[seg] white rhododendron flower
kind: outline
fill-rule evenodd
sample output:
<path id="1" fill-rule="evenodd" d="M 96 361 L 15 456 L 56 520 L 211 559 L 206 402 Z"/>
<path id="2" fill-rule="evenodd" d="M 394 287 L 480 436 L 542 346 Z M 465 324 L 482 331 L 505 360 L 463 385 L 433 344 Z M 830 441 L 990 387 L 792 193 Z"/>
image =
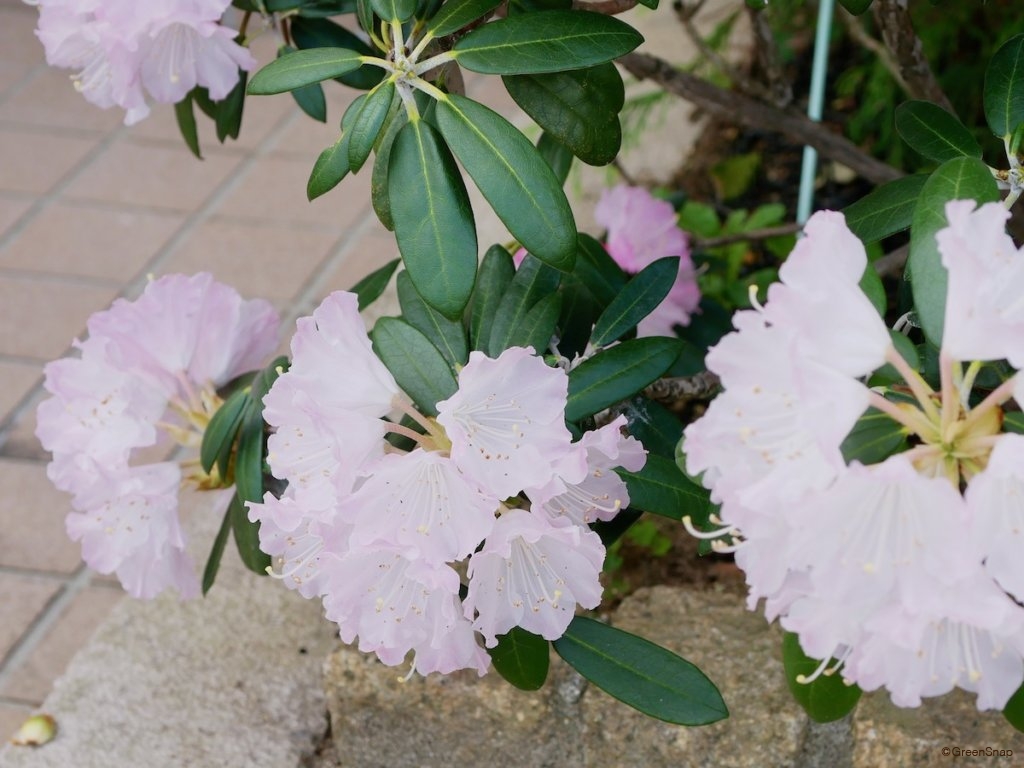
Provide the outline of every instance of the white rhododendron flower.
<path id="1" fill-rule="evenodd" d="M 1020 373 L 982 393 L 975 385 L 983 361 L 1007 360 L 1015 369 L 1024 364 L 1024 258 L 1004 232 L 1007 213 L 1001 205 L 956 201 L 946 205 L 948 225 L 936 237 L 949 284 L 937 390 L 897 352 L 881 319 L 858 286 L 867 264 L 863 249 L 836 212 L 813 216 L 762 307 L 736 315 L 735 330 L 707 355 L 708 368 L 720 375 L 724 391 L 685 433 L 687 470 L 701 477 L 722 509 L 714 520 L 720 529 L 696 534 L 712 540 L 719 551 L 733 550 L 748 579 L 752 608 L 764 597 L 767 616 L 798 635 L 804 652 L 823 661 L 815 675 L 837 671 L 866 690 L 887 687 L 896 705 L 909 706 L 957 687 L 977 693 L 978 708 L 1002 708 L 1024 680 L 1024 569 L 1021 545 L 1024 514 L 1024 438 L 1003 431 L 1003 412 L 1020 388 Z M 868 464 L 843 457 L 844 441 L 869 406 L 895 422 L 896 453 Z M 868 389 L 865 379 L 887 362 L 904 378 L 899 387 Z"/>

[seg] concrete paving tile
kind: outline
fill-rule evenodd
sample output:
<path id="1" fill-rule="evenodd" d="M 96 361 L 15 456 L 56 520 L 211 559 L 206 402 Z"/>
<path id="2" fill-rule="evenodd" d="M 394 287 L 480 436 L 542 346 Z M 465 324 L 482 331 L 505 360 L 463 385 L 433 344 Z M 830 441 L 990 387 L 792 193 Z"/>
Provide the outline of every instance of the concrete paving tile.
<path id="1" fill-rule="evenodd" d="M 41 366 L 24 363 L 5 361 L 0 361 L 0 416 L 0 420 L 5 420 L 11 411 L 42 378 Z"/>
<path id="2" fill-rule="evenodd" d="M 95 148 L 97 139 L 62 136 L 37 132 L 30 128 L 0 126 L 0 167 L 3 171 L 0 175 L 0 190 L 41 194 L 48 191 Z"/>
<path id="3" fill-rule="evenodd" d="M 357 176 L 345 178 L 340 185 L 330 192 L 311 202 L 306 198 L 306 186 L 315 158 L 312 154 L 302 159 L 270 155 L 260 159 L 216 210 L 217 214 L 253 218 L 282 223 L 317 225 L 339 233 L 361 218 L 369 207 L 370 168 L 365 168 Z"/>
<path id="4" fill-rule="evenodd" d="M 39 463 L 6 460 L 0 460 L 0 486 L 6 490 L 0 498 L 0 565 L 45 572 L 71 574 L 77 569 L 81 561 L 79 545 L 66 536 L 64 524 L 65 517 L 70 508 L 70 497 L 54 487 L 47 478 L 45 466 Z"/>
<path id="5" fill-rule="evenodd" d="M 41 702 L 49 692 L 54 680 L 61 675 L 74 654 L 84 644 L 123 595 L 120 591 L 104 587 L 87 587 L 75 597 L 72 603 L 57 620 L 36 648 L 19 668 L 15 669 L 0 690 L 0 694 L 37 704 Z"/>
<path id="6" fill-rule="evenodd" d="M 26 124 L 47 127 L 59 127 L 84 131 L 97 131 L 104 132 L 120 126 L 124 117 L 124 111 L 118 108 L 102 109 L 89 103 L 75 88 L 71 79 L 71 70 L 46 68 L 38 71 L 28 83 L 0 106 L 0 120 L 20 125 Z"/>
<path id="7" fill-rule="evenodd" d="M 228 221 L 216 217 L 203 223 L 162 266 L 161 271 L 192 273 L 205 270 L 213 273 L 216 278 L 231 285 L 248 298 L 289 299 L 296 295 L 317 266 L 327 255 L 338 236 L 333 233 L 310 229 L 285 228 Z"/>
<path id="8" fill-rule="evenodd" d="M 0 197 L 0 238 L 2 238 L 10 227 L 28 210 L 32 203 L 31 199 Z"/>
<path id="9" fill-rule="evenodd" d="M 61 355 L 75 338 L 84 331 L 87 319 L 91 313 L 107 307 L 117 292 L 110 288 L 0 275 L 0 339 L 0 353 L 48 361 Z"/>
<path id="10" fill-rule="evenodd" d="M 0 624 L 0 660 L 4 659 L 13 647 L 57 592 L 61 585 L 60 581 L 10 573 L 0 573 L 0 603 L 3 607 L 4 620 Z"/>
<path id="11" fill-rule="evenodd" d="M 22 82 L 37 66 L 27 63 L 3 60 L 5 61 L 0 61 L 0 101 L 2 101 L 7 94 L 15 92 Z"/>
<path id="12" fill-rule="evenodd" d="M 275 141 L 272 153 L 313 161 L 323 149 L 335 143 L 341 134 L 340 127 L 341 119 L 348 107 L 362 92 L 337 83 L 330 82 L 323 85 L 327 104 L 327 120 L 323 124 L 300 112 Z M 277 96 L 267 98 L 281 98 Z"/>
<path id="13" fill-rule="evenodd" d="M 32 713 L 32 709 L 27 706 L 19 706 L 14 704 L 0 703 L 0 744 L 7 742 L 11 736 L 18 731 L 22 724 Z"/>
<path id="14" fill-rule="evenodd" d="M 381 267 L 399 255 L 394 236 L 379 224 L 371 229 L 344 250 L 337 264 L 326 276 L 323 282 L 323 287 L 317 298 L 317 303 L 333 291 L 340 290 L 348 290 L 357 282 L 373 271 Z"/>
<path id="15" fill-rule="evenodd" d="M 79 275 L 125 281 L 138 274 L 183 222 L 184 218 L 181 214 L 152 213 L 143 211 L 99 208 L 55 202 L 38 214 L 0 254 L 0 267 L 65 275 Z"/>
<path id="16" fill-rule="evenodd" d="M 0 6 L 0 49 L 3 53 L 4 60 L 18 63 L 35 65 L 45 63 L 44 49 L 34 32 L 39 13 L 32 7 L 22 4 Z"/>
<path id="17" fill-rule="evenodd" d="M 43 398 L 44 393 L 37 393 L 27 407 L 0 437 L 0 456 L 8 458 L 42 462 L 48 462 L 51 457 L 49 453 L 43 449 L 39 441 L 35 436 L 36 420 L 35 412 L 38 404 Z"/>
<path id="18" fill-rule="evenodd" d="M 129 138 L 118 141 L 84 171 L 65 192 L 67 197 L 190 212 L 202 206 L 216 188 L 235 168 L 239 161 L 239 157 L 222 154 L 209 154 L 204 161 L 196 160 L 184 145 L 176 146 L 137 143 Z"/>

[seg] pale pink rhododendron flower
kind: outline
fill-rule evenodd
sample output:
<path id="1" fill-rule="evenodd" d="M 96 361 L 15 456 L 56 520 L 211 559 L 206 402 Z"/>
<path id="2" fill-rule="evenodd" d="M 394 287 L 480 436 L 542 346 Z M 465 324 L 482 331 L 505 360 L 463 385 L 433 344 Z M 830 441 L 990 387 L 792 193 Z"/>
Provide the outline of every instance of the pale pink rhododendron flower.
<path id="1" fill-rule="evenodd" d="M 223 479 L 204 473 L 194 458 L 181 465 L 176 462 L 137 463 L 136 453 L 167 437 L 185 447 L 198 448 L 204 429 L 222 401 L 217 389 L 241 374 L 259 367 L 277 344 L 278 315 L 266 301 L 245 301 L 233 290 L 203 273 L 191 277 L 172 275 L 150 282 L 137 301 L 120 300 L 88 320 L 89 338 L 76 344 L 81 356 L 54 361 L 46 367 L 45 387 L 52 397 L 39 404 L 37 434 L 43 446 L 54 454 L 47 473 L 57 487 L 72 494 L 73 511 L 66 519 L 70 538 L 81 541 L 84 561 L 101 573 L 116 573 L 127 591 L 138 597 L 151 597 L 171 586 L 187 597 L 198 594 L 199 583 L 186 550 L 178 515 L 178 492 L 183 482 L 202 488 L 220 488 Z"/>
<path id="2" fill-rule="evenodd" d="M 250 504 L 250 519 L 260 521 L 261 547 L 274 557 L 276 576 L 305 596 L 321 596 L 327 616 L 338 624 L 342 639 L 394 666 L 411 656 L 412 670 L 424 674 L 467 668 L 484 674 L 490 662 L 479 637 L 489 646 L 516 625 L 555 639 L 564 633 L 578 606 L 595 607 L 600 599 L 604 547 L 585 522 L 612 518 L 629 500 L 615 467 L 641 468 L 646 458 L 638 442 L 620 435 L 621 421 L 586 434 L 575 444 L 564 422 L 568 381 L 565 371 L 547 365 L 531 348 L 511 347 L 493 359 L 475 351 L 458 371 L 456 391 L 426 416 L 408 399 L 372 349 L 353 294 L 340 292 L 330 295 L 300 327 L 292 341 L 293 363 L 265 396 L 265 418 L 273 429 L 267 459 L 273 475 L 289 484 L 279 499 L 268 492 L 261 504 Z M 388 434 L 412 440 L 413 448 L 401 449 L 384 439 Z"/>
<path id="3" fill-rule="evenodd" d="M 149 115 L 146 97 L 161 103 L 179 103 L 196 85 L 207 88 L 212 101 L 223 100 L 239 81 L 239 70 L 252 70 L 256 62 L 247 49 L 234 42 L 236 32 L 219 23 L 231 0 L 40 0 L 38 33 L 50 65 L 74 70 L 73 83 L 88 101 L 105 109 L 116 105 L 126 110 L 125 123 L 131 125 Z"/>
<path id="4" fill-rule="evenodd" d="M 638 325 L 638 334 L 642 336 L 663 335 L 673 336 L 675 325 L 686 326 L 698 308 L 701 296 L 690 254 L 688 236 L 679 228 L 677 214 L 670 203 L 655 198 L 644 188 L 619 185 L 603 192 L 594 212 L 596 222 L 607 230 L 606 248 L 618 265 L 628 272 L 636 273 L 663 256 L 678 256 L 680 260 L 676 280 L 663 302 Z"/>
<path id="5" fill-rule="evenodd" d="M 804 652 L 823 661 L 811 679 L 836 672 L 867 690 L 886 687 L 897 705 L 908 707 L 957 687 L 977 693 L 978 708 L 1002 708 L 1024 680 L 1024 559 L 1020 543 L 1024 523 L 1024 438 L 1003 431 L 1003 408 L 1021 386 L 1017 373 L 985 395 L 971 395 L 983 361 L 1006 359 L 1014 368 L 1024 364 L 1021 288 L 1024 284 L 1024 257 L 1005 234 L 1006 211 L 999 205 L 958 201 L 947 204 L 948 226 L 936 235 L 949 280 L 938 392 L 895 350 L 886 327 L 858 286 L 867 264 L 864 251 L 836 212 L 814 215 L 763 306 L 736 315 L 734 331 L 707 354 L 708 368 L 720 375 L 724 391 L 685 433 L 687 471 L 701 476 L 721 508 L 714 520 L 719 530 L 694 534 L 713 539 L 716 550 L 734 552 L 750 586 L 751 609 L 764 597 L 767 616 L 798 635 Z M 900 452 L 867 465 L 843 457 L 844 441 L 869 406 L 896 422 L 895 429 L 910 437 Z M 902 376 L 901 399 L 888 399 L 886 388 L 869 389 L 863 381 L 887 362 Z"/>

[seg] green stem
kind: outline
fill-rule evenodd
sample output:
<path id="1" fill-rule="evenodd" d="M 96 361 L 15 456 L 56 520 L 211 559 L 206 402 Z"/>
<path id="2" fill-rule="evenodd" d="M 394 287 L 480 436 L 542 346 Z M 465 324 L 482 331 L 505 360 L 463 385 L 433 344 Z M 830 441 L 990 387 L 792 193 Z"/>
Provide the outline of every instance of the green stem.
<path id="1" fill-rule="evenodd" d="M 425 73 L 443 64 L 456 59 L 456 54 L 450 51 L 445 51 L 415 65 L 413 72 L 416 76 L 421 76 Z"/>

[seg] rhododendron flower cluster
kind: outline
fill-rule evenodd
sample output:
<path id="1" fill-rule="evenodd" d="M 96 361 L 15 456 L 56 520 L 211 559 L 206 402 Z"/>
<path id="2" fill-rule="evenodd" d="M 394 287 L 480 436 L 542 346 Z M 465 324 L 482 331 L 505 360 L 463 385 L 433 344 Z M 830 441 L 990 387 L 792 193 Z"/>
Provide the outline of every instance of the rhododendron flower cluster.
<path id="1" fill-rule="evenodd" d="M 274 476 L 289 483 L 280 498 L 268 493 L 261 504 L 250 504 L 250 519 L 260 522 L 261 547 L 276 559 L 276 574 L 305 597 L 321 596 L 328 618 L 338 623 L 342 639 L 394 666 L 414 652 L 413 669 L 423 674 L 469 668 L 485 673 L 489 658 L 476 638 L 479 632 L 488 648 L 516 625 L 550 640 L 563 635 L 578 605 L 591 609 L 600 602 L 604 545 L 586 523 L 610 519 L 629 502 L 625 487 L 612 468 L 640 469 L 646 456 L 638 441 L 620 434 L 621 418 L 574 441 L 564 422 L 568 378 L 563 370 L 549 366 L 529 348 L 511 347 L 494 359 L 474 351 L 458 374 L 458 389 L 428 414 L 416 409 L 374 352 L 359 315 L 356 295 L 338 291 L 327 298 L 311 317 L 300 319 L 291 347 L 293 361 L 264 398 L 266 421 L 275 429 L 268 442 L 268 463 Z M 389 434 L 406 440 L 402 449 L 385 439 Z"/>
<path id="2" fill-rule="evenodd" d="M 177 103 L 198 85 L 208 89 L 211 100 L 223 100 L 239 81 L 239 69 L 252 70 L 256 63 L 249 51 L 234 41 L 236 32 L 219 23 L 231 0 L 36 0 L 40 13 L 37 33 L 44 46 L 49 65 L 74 70 L 74 86 L 88 101 L 105 109 L 116 105 L 126 110 L 125 123 L 131 126 L 149 114 L 146 96 L 160 103 Z"/>
<path id="3" fill-rule="evenodd" d="M 823 661 L 815 675 L 836 673 L 868 690 L 885 686 L 898 706 L 918 706 L 922 697 L 943 694 L 956 686 L 977 693 L 978 709 L 1002 708 L 1024 679 L 1024 546 L 1024 436 L 1004 431 L 1004 411 L 1012 397 L 1022 403 L 1019 373 L 980 393 L 976 384 L 983 362 L 1005 360 L 1018 370 L 1024 363 L 1021 291 L 1024 284 L 1024 258 L 1004 231 L 1007 212 L 1002 205 L 955 201 L 946 206 L 948 225 L 936 238 L 949 280 L 938 386 L 933 387 L 897 351 L 883 322 L 858 285 L 866 266 L 864 249 L 836 212 L 815 214 L 763 305 L 736 315 L 735 329 L 708 354 L 707 365 L 720 376 L 724 391 L 685 433 L 687 470 L 701 476 L 720 508 L 718 531 L 707 532 L 720 550 L 734 550 L 737 564 L 746 572 L 752 608 L 764 597 L 767 616 L 798 635 L 804 652 Z M 895 453 L 873 464 L 844 459 L 843 442 L 869 406 L 876 417 L 893 419 L 904 439 Z M 863 381 L 886 362 L 902 376 L 900 385 L 870 389 Z"/>
<path id="4" fill-rule="evenodd" d="M 639 323 L 638 336 L 675 335 L 674 326 L 687 326 L 700 303 L 701 295 L 691 257 L 687 235 L 678 227 L 678 216 L 670 203 L 653 197 L 645 188 L 619 185 L 603 192 L 594 212 L 596 222 L 607 230 L 606 249 L 619 266 L 627 272 L 637 273 L 661 257 L 678 256 L 680 261 L 676 279 L 667 296 L 655 310 Z"/>
<path id="5" fill-rule="evenodd" d="M 198 595 L 200 585 L 187 552 L 178 514 L 178 492 L 183 482 L 203 488 L 222 487 L 225 479 L 203 473 L 198 461 L 139 463 L 138 451 L 156 445 L 163 434 L 182 446 L 199 447 L 204 428 L 222 402 L 217 389 L 239 375 L 258 368 L 275 348 L 278 336 L 278 315 L 266 301 L 244 301 L 235 291 L 204 273 L 189 277 L 176 274 L 151 281 L 137 301 L 117 300 L 110 309 L 93 315 L 88 324 L 88 339 L 75 343 L 81 356 L 54 361 L 45 367 L 45 388 L 52 396 L 39 405 L 36 435 L 53 456 L 47 471 L 55 486 L 72 494 L 73 511 L 66 520 L 69 537 L 81 541 L 84 561 L 100 573 L 116 573 L 125 589 L 134 596 L 148 598 L 172 586 L 185 597 Z"/>

